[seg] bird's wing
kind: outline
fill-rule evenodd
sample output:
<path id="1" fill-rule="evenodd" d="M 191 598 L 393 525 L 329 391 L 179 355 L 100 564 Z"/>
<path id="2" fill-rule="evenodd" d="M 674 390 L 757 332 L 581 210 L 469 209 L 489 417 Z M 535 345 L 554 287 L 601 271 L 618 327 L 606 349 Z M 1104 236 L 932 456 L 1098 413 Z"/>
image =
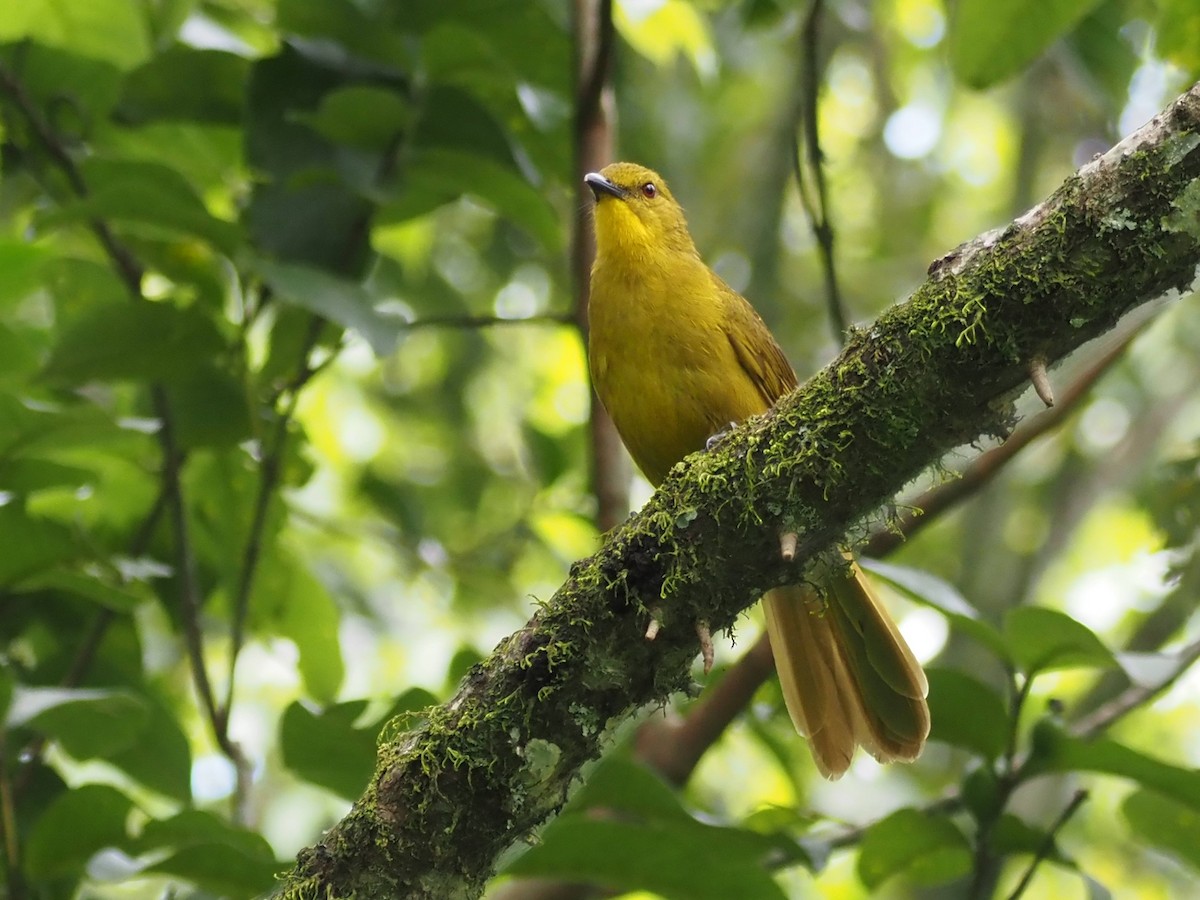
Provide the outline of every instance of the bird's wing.
<path id="1" fill-rule="evenodd" d="M 796 376 L 780 347 L 759 315 L 743 297 L 714 275 L 725 301 L 726 313 L 729 319 L 726 332 L 741 366 L 761 395 L 767 407 L 771 406 L 782 396 L 797 386 Z"/>

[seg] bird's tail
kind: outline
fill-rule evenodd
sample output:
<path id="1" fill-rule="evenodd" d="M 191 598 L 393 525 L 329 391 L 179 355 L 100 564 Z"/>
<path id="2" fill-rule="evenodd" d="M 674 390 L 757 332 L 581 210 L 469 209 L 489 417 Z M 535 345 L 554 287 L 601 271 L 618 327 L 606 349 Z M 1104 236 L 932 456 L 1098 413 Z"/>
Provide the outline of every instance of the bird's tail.
<path id="1" fill-rule="evenodd" d="M 849 569 L 832 570 L 822 586 L 825 596 L 820 598 L 811 587 L 793 586 L 772 589 L 764 598 L 767 627 L 786 704 L 795 727 L 808 737 L 817 767 L 826 778 L 839 778 L 847 769 L 859 744 L 881 762 L 914 760 L 921 752 L 930 727 L 925 675 L 897 628 L 870 587 L 863 572 L 850 556 Z"/>

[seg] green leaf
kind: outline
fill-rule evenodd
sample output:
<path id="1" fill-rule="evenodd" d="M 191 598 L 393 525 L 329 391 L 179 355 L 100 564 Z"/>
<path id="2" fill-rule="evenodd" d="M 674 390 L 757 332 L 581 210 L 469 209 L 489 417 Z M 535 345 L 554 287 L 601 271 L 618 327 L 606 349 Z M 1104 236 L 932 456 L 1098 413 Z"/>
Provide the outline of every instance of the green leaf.
<path id="1" fill-rule="evenodd" d="M 22 85 L 38 106 L 45 111 L 53 110 L 53 124 L 57 132 L 70 141 L 82 140 L 96 122 L 105 120 L 116 102 L 123 74 L 120 68 L 110 62 L 48 44 L 33 42 L 20 45 L 18 72 Z M 0 7 L 10 9 L 20 5 L 10 3 Z M 12 67 L 14 57 L 10 54 L 6 57 Z M 0 31 L 5 27 L 0 20 Z M 0 47 L 5 43 L 0 36 Z"/>
<path id="2" fill-rule="evenodd" d="M 356 727 L 355 723 L 362 717 L 367 707 L 366 700 L 347 701 L 316 712 L 295 701 L 284 711 L 280 726 L 280 744 L 285 765 L 299 777 L 351 799 L 359 797 L 374 769 L 381 731 L 393 734 L 408 726 L 407 717 L 435 704 L 438 700 L 422 688 L 413 688 L 400 695 L 385 714 L 368 724 Z"/>
<path id="3" fill-rule="evenodd" d="M 907 808 L 896 812 L 870 827 L 863 840 L 857 864 L 858 876 L 871 892 L 891 877 L 903 873 L 916 884 L 935 884 L 948 882 L 970 870 L 972 857 L 968 842 L 959 829 L 947 818 Z"/>
<path id="4" fill-rule="evenodd" d="M 279 0 L 276 18 L 280 31 L 311 37 L 329 39 L 341 44 L 355 55 L 380 62 L 389 68 L 407 62 L 411 56 L 411 44 L 384 24 L 379 17 L 369 18 L 358 4 L 344 0 Z"/>
<path id="5" fill-rule="evenodd" d="M 288 865 L 269 856 L 248 855 L 241 850 L 225 843 L 191 845 L 174 853 L 165 859 L 145 868 L 142 872 L 166 874 L 186 879 L 204 890 L 220 896 L 237 897 L 251 897 L 266 893 L 275 883 L 276 872 L 286 871 Z"/>
<path id="6" fill-rule="evenodd" d="M 1144 787 L 1162 792 L 1193 810 L 1200 812 L 1200 771 L 1172 765 L 1104 737 L 1089 739 L 1072 736 L 1051 720 L 1042 720 L 1035 726 L 1032 736 L 1033 753 L 1030 760 L 1028 772 L 1031 776 L 1048 772 L 1092 771 L 1131 779 Z"/>
<path id="7" fill-rule="evenodd" d="M 784 893 L 767 872 L 762 862 L 778 850 L 781 842 L 748 831 L 703 825 L 694 821 L 677 823 L 657 822 L 644 825 L 591 819 L 577 815 L 564 815 L 546 829 L 541 844 L 513 861 L 507 869 L 507 874 L 588 882 L 619 891 L 646 890 L 672 900 L 782 900 Z"/>
<path id="8" fill-rule="evenodd" d="M 15 457 L 0 460 L 0 489 L 19 495 L 24 495 L 51 488 L 76 488 L 85 484 L 94 477 L 93 471 L 76 466 L 67 465 L 48 459 L 32 457 Z"/>
<path id="9" fill-rule="evenodd" d="M 863 569 L 888 583 L 916 601 L 928 606 L 945 615 L 954 627 L 988 647 L 1004 660 L 1009 658 L 1008 649 L 1002 636 L 991 624 L 981 618 L 979 613 L 953 585 L 929 572 L 871 559 L 860 559 L 860 564 Z"/>
<path id="10" fill-rule="evenodd" d="M 60 329 L 68 327 L 83 313 L 91 312 L 98 305 L 107 304 L 113 307 L 128 304 L 130 299 L 129 293 L 112 268 L 93 261 L 65 256 L 48 261 L 43 271 L 44 282 L 54 296 L 57 324 Z"/>
<path id="11" fill-rule="evenodd" d="M 944 668 L 930 668 L 925 671 L 929 682 L 928 702 L 930 707 L 931 729 L 929 739 L 964 748 L 993 760 L 1003 753 L 1007 743 L 1009 730 L 1008 715 L 1004 702 L 996 690 L 965 674 Z"/>
<path id="12" fill-rule="evenodd" d="M 0 585 L 8 585 L 41 572 L 57 564 L 77 557 L 81 550 L 71 532 L 59 523 L 44 519 L 31 517 L 15 502 L 0 507 L 0 547 L 5 548 L 0 555 Z"/>
<path id="13" fill-rule="evenodd" d="M 122 122 L 138 125 L 153 121 L 180 120 L 236 125 L 241 125 L 244 112 L 246 86 L 250 69 L 249 61 L 233 53 L 175 45 L 158 54 L 128 75 L 123 83 L 116 115 Z"/>
<path id="14" fill-rule="evenodd" d="M 408 100 L 397 91 L 379 87 L 357 85 L 329 92 L 323 97 L 317 110 L 312 114 L 298 113 L 298 118 L 332 141 L 365 150 L 384 151 L 395 142 L 397 135 L 414 120 L 414 112 Z"/>
<path id="15" fill-rule="evenodd" d="M 16 589 L 23 592 L 34 591 L 46 591 L 59 592 L 83 598 L 117 613 L 132 613 L 140 598 L 125 587 L 108 583 L 96 575 L 58 568 L 43 572 L 21 581 Z"/>
<path id="16" fill-rule="evenodd" d="M 247 215 L 255 246 L 264 253 L 283 261 L 290 261 L 314 271 L 326 270 L 339 273 L 358 271 L 366 254 L 368 229 L 363 224 L 369 223 L 374 207 L 338 180 L 336 173 L 329 171 L 313 171 L 311 178 L 257 186 Z"/>
<path id="17" fill-rule="evenodd" d="M 981 89 L 1006 79 L 1022 70 L 1055 41 L 1066 34 L 1102 0 L 1008 0 L 1002 4 L 989 0 L 959 0 L 955 7 L 950 26 L 949 41 L 951 67 L 958 79 L 970 87 Z"/>
<path id="18" fill-rule="evenodd" d="M 6 718 L 6 726 L 28 728 L 60 742 L 66 752 L 78 760 L 109 757 L 135 742 L 145 729 L 148 717 L 147 701 L 134 693 L 114 690 L 17 687 Z"/>
<path id="19" fill-rule="evenodd" d="M 515 162 L 508 134 L 491 112 L 470 94 L 458 88 L 445 85 L 434 85 L 423 97 L 421 115 L 413 139 L 414 150 L 421 153 L 433 151 L 457 151 L 475 157 L 484 157 L 499 166 L 515 169 Z M 465 177 L 470 178 L 470 172 L 463 172 Z"/>
<path id="20" fill-rule="evenodd" d="M 42 268 L 51 254 L 45 247 L 25 241 L 0 237 L 0 311 L 7 313 L 33 292 L 42 287 Z"/>
<path id="21" fill-rule="evenodd" d="M 354 724 L 366 709 L 366 702 L 361 700 L 340 703 L 315 712 L 299 702 L 292 702 L 284 712 L 280 726 L 280 743 L 284 765 L 302 779 L 326 788 L 346 798 L 357 798 L 367 784 L 374 770 L 377 749 L 375 733 L 367 729 L 355 728 Z"/>
<path id="22" fill-rule="evenodd" d="M 1133 73 L 1142 62 L 1142 58 L 1129 39 L 1125 28 L 1130 18 L 1131 10 L 1127 0 L 1101 0 L 1101 4 L 1082 20 L 1068 39 L 1069 44 L 1094 82 L 1103 88 L 1114 108 L 1120 108 L 1126 101 Z M 1156 35 L 1156 51 L 1161 51 L 1162 31 Z"/>
<path id="23" fill-rule="evenodd" d="M 403 185 L 394 199 L 380 210 L 380 222 L 396 222 L 418 217 L 467 194 L 475 197 L 529 232 L 548 252 L 560 249 L 562 242 L 562 231 L 558 217 L 547 198 L 513 168 L 474 154 L 453 150 L 430 150 L 414 155 L 407 167 Z"/>
<path id="24" fill-rule="evenodd" d="M 237 827 L 210 813 L 198 810 L 185 810 L 170 818 L 148 822 L 133 847 L 140 853 L 170 848 L 176 852 L 143 870 L 182 877 L 213 893 L 229 896 L 257 896 L 271 887 L 276 873 L 287 867 L 276 861 L 270 846 L 260 834 Z"/>
<path id="25" fill-rule="evenodd" d="M 0 393 L 0 455 L 17 456 L 47 450 L 55 452 L 70 448 L 84 448 L 90 450 L 100 447 L 112 447 L 130 439 L 136 432 L 113 421 L 108 412 L 88 403 L 55 405 L 43 402 L 30 402 L 14 396 Z M 17 505 L 9 503 L 6 508 L 11 509 Z M 94 456 L 89 462 L 99 463 Z M 5 567 L 0 562 L 0 571 Z M 0 512 L 0 522 L 4 514 Z"/>
<path id="26" fill-rule="evenodd" d="M 171 848 L 176 849 L 188 846 L 222 844 L 238 850 L 248 856 L 263 859 L 273 859 L 273 853 L 268 842 L 259 833 L 240 828 L 213 813 L 196 809 L 186 809 L 166 819 L 155 819 L 147 822 L 138 838 L 132 842 L 132 849 L 140 854 L 155 849 Z"/>
<path id="27" fill-rule="evenodd" d="M 108 785 L 86 784 L 60 794 L 52 801 L 35 823 L 24 848 L 26 871 L 31 878 L 42 880 L 62 878 L 79 872 L 95 853 L 107 847 L 124 845 L 127 839 L 126 822 L 133 807 L 132 800 Z"/>
<path id="28" fill-rule="evenodd" d="M 990 834 L 990 843 L 995 852 L 1002 855 L 1019 854 L 1041 854 L 1049 836 L 1044 830 L 1031 825 L 1012 813 L 1004 813 L 997 820 Z M 1047 858 L 1056 862 L 1069 864 L 1069 860 L 1062 854 L 1055 841 L 1050 837 L 1050 850 Z"/>
<path id="29" fill-rule="evenodd" d="M 581 814 L 590 808 L 613 809 L 638 816 L 648 821 L 667 822 L 692 821 L 692 817 L 684 808 L 677 793 L 657 774 L 642 764 L 615 755 L 602 761 L 572 798 L 567 809 Z"/>
<path id="30" fill-rule="evenodd" d="M 293 641 L 299 653 L 299 670 L 309 695 L 324 703 L 332 702 L 336 697 L 344 675 L 339 636 L 340 619 L 337 605 L 326 589 L 300 559 L 285 559 L 286 580 L 273 588 L 282 603 L 278 625 L 279 633 Z"/>
<path id="31" fill-rule="evenodd" d="M 153 234 L 184 234 L 204 239 L 229 256 L 234 254 L 241 245 L 241 232 L 236 224 L 216 218 L 210 213 L 187 181 L 176 169 L 154 163 L 116 159 L 90 158 L 81 165 L 82 176 L 90 191 L 86 197 L 66 203 L 42 217 L 46 224 L 87 221 L 99 218 L 109 222 L 142 226 Z"/>
<path id="32" fill-rule="evenodd" d="M 1161 0 L 1158 4 L 1159 18 L 1155 28 L 1155 54 L 1181 67 L 1193 78 L 1200 74 L 1200 7 L 1192 0 Z"/>
<path id="33" fill-rule="evenodd" d="M 203 313 L 193 308 L 182 309 L 168 303 L 131 302 L 110 306 L 94 306 L 63 332 L 46 365 L 43 375 L 54 384 L 74 385 L 96 380 L 137 380 L 152 381 L 194 377 L 197 368 L 222 350 L 224 342 L 214 323 Z"/>
<path id="34" fill-rule="evenodd" d="M 402 323 L 377 311 L 368 292 L 358 283 L 332 275 L 322 270 L 306 266 L 260 260 L 256 264 L 257 271 L 285 301 L 291 302 L 355 331 L 367 340 L 377 355 L 386 357 L 394 349 Z"/>
<path id="35" fill-rule="evenodd" d="M 145 727 L 137 739 L 123 750 L 110 756 L 108 761 L 144 786 L 184 803 L 191 803 L 191 782 L 192 762 L 191 749 L 177 713 L 161 698 L 152 693 L 142 695 L 147 703 L 147 719 Z"/>
<path id="36" fill-rule="evenodd" d="M 177 441 L 181 447 L 191 449 L 202 447 L 221 448 L 231 447 L 250 437 L 252 433 L 250 409 L 246 389 L 237 379 L 227 372 L 210 365 L 202 364 L 190 373 L 174 381 L 167 389 L 175 424 Z"/>
<path id="37" fill-rule="evenodd" d="M 1130 794 L 1122 804 L 1122 812 L 1131 829 L 1142 840 L 1200 871 L 1200 810 L 1179 803 L 1170 796 L 1151 790 L 1138 790 Z"/>
<path id="38" fill-rule="evenodd" d="M 88 0 L 84 2 L 60 2 L 56 0 L 21 0 L 6 5 L 0 19 L 0 43 L 31 40 L 109 62 L 123 68 L 135 66 L 150 53 L 149 36 L 138 6 L 125 0 Z"/>
<path id="39" fill-rule="evenodd" d="M 1104 668 L 1116 666 L 1116 661 L 1112 653 L 1086 626 L 1062 612 L 1041 607 L 1023 606 L 1011 609 L 1005 617 L 1004 634 L 1013 658 L 1026 674 L 1072 668 Z"/>
<path id="40" fill-rule="evenodd" d="M 0 384 L 23 384 L 35 373 L 39 366 L 41 353 L 48 338 L 46 332 L 25 327 L 12 328 L 0 322 Z M 4 301 L 0 297 L 0 305 Z"/>
<path id="41" fill-rule="evenodd" d="M 562 91 L 566 88 L 564 76 L 571 63 L 571 46 L 568 30 L 555 22 L 547 8 L 540 4 L 480 4 L 471 0 L 441 0 L 441 2 L 419 4 L 419 9 L 406 10 L 405 25 L 422 31 L 422 61 L 427 65 L 434 80 L 468 86 L 478 94 L 489 92 L 488 79 L 510 90 L 513 83 L 522 82 Z"/>

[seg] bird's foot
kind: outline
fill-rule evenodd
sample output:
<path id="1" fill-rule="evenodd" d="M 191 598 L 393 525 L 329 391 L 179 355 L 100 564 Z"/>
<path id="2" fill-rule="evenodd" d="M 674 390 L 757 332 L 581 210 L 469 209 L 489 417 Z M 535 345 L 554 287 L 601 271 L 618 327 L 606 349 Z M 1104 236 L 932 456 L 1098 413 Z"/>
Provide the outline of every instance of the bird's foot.
<path id="1" fill-rule="evenodd" d="M 782 559 L 786 562 L 791 562 L 794 560 L 797 548 L 798 538 L 797 533 L 788 531 L 780 534 L 780 550 Z"/>
<path id="2" fill-rule="evenodd" d="M 731 421 L 726 427 L 715 433 L 706 439 L 705 448 L 706 451 L 712 451 L 728 434 L 738 423 Z"/>
<path id="3" fill-rule="evenodd" d="M 698 620 L 695 625 L 695 632 L 699 641 L 704 673 L 708 675 L 714 665 L 715 653 L 710 627 L 707 622 L 703 620 Z M 662 628 L 658 610 L 651 610 L 651 617 L 645 632 L 644 636 L 647 641 L 654 641 Z"/>
<path id="4" fill-rule="evenodd" d="M 696 634 L 699 639 L 704 673 L 708 675 L 714 665 L 715 653 L 711 633 L 708 623 L 702 620 L 696 622 L 695 628 Z"/>
<path id="5" fill-rule="evenodd" d="M 650 641 L 655 640 L 661 628 L 661 623 L 656 612 L 654 612 L 648 624 L 645 634 L 645 640 Z"/>

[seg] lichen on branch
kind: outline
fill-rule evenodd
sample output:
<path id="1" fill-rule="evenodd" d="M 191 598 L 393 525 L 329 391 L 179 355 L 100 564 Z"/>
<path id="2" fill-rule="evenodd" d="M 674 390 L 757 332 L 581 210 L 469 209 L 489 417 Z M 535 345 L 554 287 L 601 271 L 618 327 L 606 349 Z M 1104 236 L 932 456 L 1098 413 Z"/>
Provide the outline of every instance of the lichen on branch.
<path id="1" fill-rule="evenodd" d="M 1006 434 L 1013 420 L 1012 401 L 1026 386 L 1034 359 L 1052 363 L 1111 327 L 1132 308 L 1192 284 L 1200 257 L 1200 93 L 1198 84 L 1133 136 L 1071 176 L 1049 199 L 1006 227 L 966 243 L 930 267 L 929 278 L 908 299 L 852 335 L 842 355 L 771 410 L 733 430 L 712 451 L 691 456 L 676 468 L 644 508 L 610 534 L 598 553 L 575 564 L 564 584 L 533 618 L 466 676 L 455 695 L 412 730 L 386 736 L 373 781 L 348 815 L 313 847 L 303 851 L 279 893 L 288 898 L 477 897 L 504 849 L 531 834 L 562 806 L 583 765 L 603 752 L 606 734 L 644 705 L 665 703 L 672 692 L 687 688 L 697 643 L 691 623 L 699 619 L 724 629 L 766 589 L 788 581 L 947 452 L 984 434 Z M 793 564 L 781 560 L 777 541 L 784 530 L 799 535 Z M 653 643 L 644 639 L 650 609 L 663 625 Z"/>

